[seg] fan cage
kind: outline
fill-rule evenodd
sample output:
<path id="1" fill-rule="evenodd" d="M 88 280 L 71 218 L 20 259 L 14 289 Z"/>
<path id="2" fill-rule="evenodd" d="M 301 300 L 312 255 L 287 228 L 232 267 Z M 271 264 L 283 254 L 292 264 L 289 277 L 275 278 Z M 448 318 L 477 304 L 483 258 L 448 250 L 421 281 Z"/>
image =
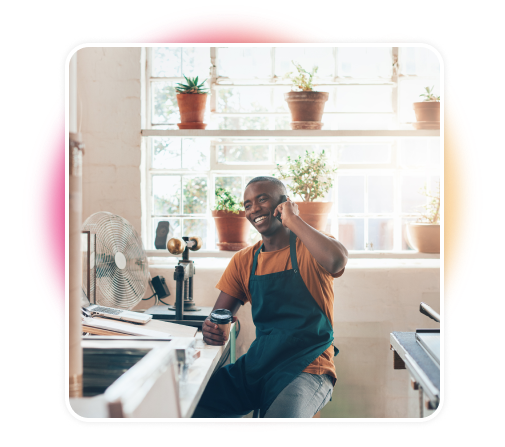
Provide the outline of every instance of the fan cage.
<path id="1" fill-rule="evenodd" d="M 125 219 L 109 212 L 99 212 L 90 216 L 84 223 L 82 227 L 83 231 L 89 231 L 96 235 L 95 262 L 95 273 L 96 301 L 99 305 L 127 310 L 131 309 L 139 303 L 144 295 L 148 284 L 149 273 L 147 259 L 140 237 L 133 226 Z"/>

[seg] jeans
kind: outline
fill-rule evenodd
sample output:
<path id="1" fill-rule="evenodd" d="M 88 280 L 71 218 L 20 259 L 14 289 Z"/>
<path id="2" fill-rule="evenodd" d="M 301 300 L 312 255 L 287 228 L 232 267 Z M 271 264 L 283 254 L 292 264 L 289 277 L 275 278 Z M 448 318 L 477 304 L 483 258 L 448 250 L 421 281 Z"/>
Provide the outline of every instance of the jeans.
<path id="1" fill-rule="evenodd" d="M 284 388 L 271 405 L 264 416 L 266 418 L 311 418 L 328 403 L 331 397 L 333 389 L 332 377 L 325 375 L 315 375 L 301 372 L 286 388 Z M 192 418 L 242 418 L 242 415 L 217 413 L 198 405 Z"/>

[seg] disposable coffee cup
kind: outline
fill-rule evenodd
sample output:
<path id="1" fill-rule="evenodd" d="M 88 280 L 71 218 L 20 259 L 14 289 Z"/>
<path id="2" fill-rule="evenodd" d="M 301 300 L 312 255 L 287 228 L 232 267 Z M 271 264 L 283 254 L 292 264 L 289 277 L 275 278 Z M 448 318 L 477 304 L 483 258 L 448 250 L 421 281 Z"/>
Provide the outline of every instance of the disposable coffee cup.
<path id="1" fill-rule="evenodd" d="M 216 309 L 211 312 L 210 317 L 210 321 L 218 326 L 223 332 L 225 336 L 226 340 L 228 340 L 230 332 L 231 324 L 233 317 L 231 312 L 227 309 Z"/>

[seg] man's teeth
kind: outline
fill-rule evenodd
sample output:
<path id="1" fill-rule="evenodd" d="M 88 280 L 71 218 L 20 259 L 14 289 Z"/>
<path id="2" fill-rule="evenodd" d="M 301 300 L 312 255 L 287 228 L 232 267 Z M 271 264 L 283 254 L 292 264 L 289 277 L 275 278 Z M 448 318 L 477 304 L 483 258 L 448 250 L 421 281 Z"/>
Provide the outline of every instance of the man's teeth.
<path id="1" fill-rule="evenodd" d="M 255 219 L 255 223 L 257 223 L 263 221 L 265 219 L 266 219 L 267 216 L 261 216 Z"/>

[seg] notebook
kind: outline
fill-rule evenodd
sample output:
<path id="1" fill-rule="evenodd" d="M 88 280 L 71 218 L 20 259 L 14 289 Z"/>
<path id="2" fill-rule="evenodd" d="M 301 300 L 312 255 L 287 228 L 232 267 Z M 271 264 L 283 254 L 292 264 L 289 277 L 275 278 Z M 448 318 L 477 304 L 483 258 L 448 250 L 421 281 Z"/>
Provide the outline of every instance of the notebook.
<path id="1" fill-rule="evenodd" d="M 96 305 L 96 304 L 91 305 L 83 289 L 81 289 L 82 293 L 81 298 L 81 305 L 83 310 L 83 314 L 87 317 L 97 316 L 130 322 L 144 324 L 148 322 L 152 319 L 152 315 L 148 314 L 143 314 L 119 309 Z"/>

